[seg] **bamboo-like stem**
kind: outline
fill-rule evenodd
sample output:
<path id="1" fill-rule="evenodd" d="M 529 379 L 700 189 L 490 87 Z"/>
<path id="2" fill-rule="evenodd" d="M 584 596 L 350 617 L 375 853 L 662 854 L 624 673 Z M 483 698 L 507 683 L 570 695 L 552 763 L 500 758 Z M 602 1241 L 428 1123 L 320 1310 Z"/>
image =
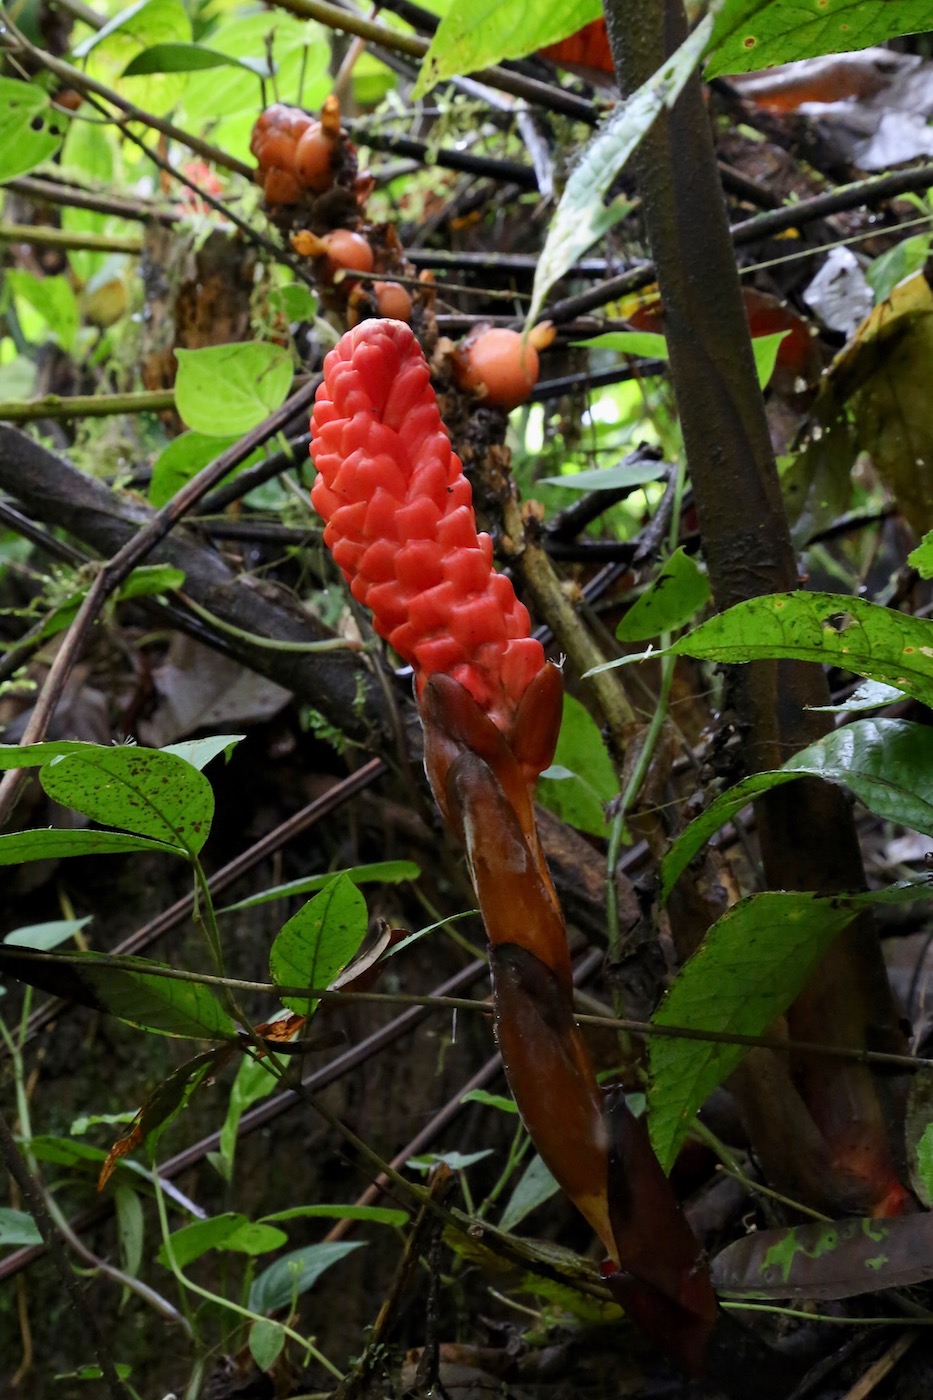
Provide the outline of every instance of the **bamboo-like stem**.
<path id="1" fill-rule="evenodd" d="M 45 418 L 63 420 L 92 417 L 96 418 L 143 412 L 158 412 L 174 408 L 175 400 L 174 390 L 145 390 L 109 395 L 78 395 L 70 397 L 50 394 L 38 399 L 0 401 L 0 421 L 15 422 L 30 422 Z"/>
<path id="2" fill-rule="evenodd" d="M 113 253 L 139 254 L 142 250 L 142 239 L 91 233 L 83 233 L 37 225 L 22 225 L 0 221 L 0 242 L 20 242 L 39 246 L 81 251 L 95 251 Z"/>

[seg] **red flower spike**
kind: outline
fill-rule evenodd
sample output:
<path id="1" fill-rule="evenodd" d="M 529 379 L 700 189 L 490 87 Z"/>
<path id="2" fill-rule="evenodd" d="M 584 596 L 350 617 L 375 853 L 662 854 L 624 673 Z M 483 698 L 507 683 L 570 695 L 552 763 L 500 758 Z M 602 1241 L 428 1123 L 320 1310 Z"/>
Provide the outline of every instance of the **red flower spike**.
<path id="1" fill-rule="evenodd" d="M 310 497 L 326 523 L 324 537 L 357 600 L 372 611 L 375 629 L 413 666 L 419 698 L 430 675 L 445 672 L 461 684 L 500 731 L 508 736 L 526 690 L 547 667 L 543 649 L 530 635 L 530 619 L 508 580 L 493 571 L 491 541 L 477 532 L 470 487 L 441 420 L 425 357 L 410 327 L 398 320 L 367 320 L 346 334 L 326 359 L 312 419 L 312 455 L 318 474 Z M 549 736 L 541 746 L 526 745 L 522 765 L 529 782 L 550 762 Z"/>

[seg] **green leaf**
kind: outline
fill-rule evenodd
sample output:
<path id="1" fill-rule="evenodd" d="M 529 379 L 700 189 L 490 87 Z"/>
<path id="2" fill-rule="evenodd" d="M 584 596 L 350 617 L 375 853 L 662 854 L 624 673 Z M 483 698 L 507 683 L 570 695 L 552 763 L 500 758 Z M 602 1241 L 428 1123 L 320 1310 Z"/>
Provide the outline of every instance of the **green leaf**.
<path id="1" fill-rule="evenodd" d="M 919 33 L 933 28 L 933 0 L 803 0 L 726 0 L 717 14 L 708 47 L 707 79 L 726 74 L 752 71 L 826 54 L 853 51 L 883 43 L 900 35 Z"/>
<path id="2" fill-rule="evenodd" d="M 629 355 L 653 359 L 668 360 L 669 354 L 665 335 L 653 332 L 635 331 L 607 332 L 576 343 L 581 347 L 618 351 Z"/>
<path id="3" fill-rule="evenodd" d="M 139 597 L 150 597 L 172 592 L 182 587 L 185 580 L 185 574 L 183 570 L 167 565 L 142 565 L 133 570 L 120 588 L 118 595 L 121 601 Z"/>
<path id="4" fill-rule="evenodd" d="M 928 706 L 933 706 L 933 624 L 857 598 L 834 594 L 795 592 L 758 597 L 739 604 L 710 619 L 673 645 L 670 652 L 727 663 L 743 662 L 764 658 L 795 658 L 835 666 L 896 687 Z"/>
<path id="5" fill-rule="evenodd" d="M 492 1094 L 482 1089 L 474 1089 L 463 1095 L 460 1103 L 477 1102 L 510 1114 L 518 1114 L 517 1106 L 513 1100 L 505 1096 Z"/>
<path id="6" fill-rule="evenodd" d="M 441 80 L 457 75 L 469 74 L 501 60 L 521 57 L 564 38 L 603 14 L 601 0 L 553 0 L 547 5 L 535 5 L 526 0 L 451 0 L 425 56 L 412 97 L 422 97 Z"/>
<path id="7" fill-rule="evenodd" d="M 865 273 L 865 278 L 874 293 L 876 305 L 889 297 L 897 284 L 923 269 L 929 255 L 931 240 L 930 233 L 922 233 L 904 239 L 888 250 L 875 258 Z"/>
<path id="8" fill-rule="evenodd" d="M 345 876 L 355 884 L 374 883 L 384 884 L 401 882 L 418 879 L 421 874 L 420 867 L 413 862 L 405 860 L 392 860 L 361 865 L 319 875 L 307 877 L 270 888 L 218 911 L 220 913 L 227 913 L 252 907 L 287 897 L 311 893 L 322 889 L 338 876 Z"/>
<path id="9" fill-rule="evenodd" d="M 267 63 L 263 59 L 235 58 L 201 44 L 180 42 L 165 42 L 142 50 L 123 70 L 123 78 L 147 74 L 188 72 L 223 67 L 234 66 L 246 69 L 259 78 L 269 78 L 271 74 Z"/>
<path id="10" fill-rule="evenodd" d="M 141 52 L 164 43 L 191 43 L 192 25 L 182 0 L 140 0 L 121 11 L 100 30 L 81 43 L 74 54 L 86 60 L 86 69 L 90 76 L 118 90 L 121 95 L 142 109 L 164 114 L 173 106 L 185 89 L 187 79 L 184 73 L 160 72 L 138 77 L 125 77 L 125 70 Z"/>
<path id="11" fill-rule="evenodd" d="M 37 1245 L 42 1243 L 42 1237 L 31 1215 L 26 1212 L 0 1206 L 0 1248 L 7 1247 L 11 1248 Z"/>
<path id="12" fill-rule="evenodd" d="M 409 1159 L 405 1164 L 410 1168 L 426 1174 L 437 1164 L 441 1163 L 447 1166 L 452 1170 L 463 1170 L 481 1160 L 493 1155 L 494 1148 L 465 1154 L 454 1150 L 435 1153 L 425 1153 Z"/>
<path id="13" fill-rule="evenodd" d="M 924 535 L 920 543 L 908 556 L 908 564 L 917 570 L 923 579 L 933 578 L 933 530 Z"/>
<path id="14" fill-rule="evenodd" d="M 0 835 L 0 866 L 21 864 L 27 861 L 105 854 L 118 854 L 149 850 L 179 855 L 186 854 L 180 847 L 121 832 L 94 831 L 83 829 L 39 829 Z"/>
<path id="15" fill-rule="evenodd" d="M 9 934 L 3 939 L 3 943 L 9 946 L 24 947 L 42 951 L 52 951 L 77 933 L 92 921 L 93 915 L 78 919 L 56 920 L 20 928 Z"/>
<path id="16" fill-rule="evenodd" d="M 318 310 L 318 299 L 306 284 L 295 282 L 272 290 L 269 294 L 269 311 L 277 312 L 284 316 L 290 323 L 313 320 Z"/>
<path id="17" fill-rule="evenodd" d="M 706 18 L 658 72 L 619 105 L 610 120 L 594 135 L 568 180 L 538 261 L 527 325 L 533 325 L 550 290 L 588 248 L 626 214 L 632 205 L 623 198 L 606 207 L 604 201 L 612 184 L 664 106 L 671 107 L 698 62 L 710 32 L 711 20 Z"/>
<path id="18" fill-rule="evenodd" d="M 0 80 L 0 184 L 26 173 L 54 155 L 62 143 L 67 127 L 67 120 L 62 114 L 51 110 L 48 94 L 36 84 L 2 76 Z"/>
<path id="19" fill-rule="evenodd" d="M 254 1280 L 249 1297 L 249 1310 L 255 1313 L 265 1314 L 290 1305 L 294 1299 L 310 1289 L 320 1276 L 335 1263 L 362 1246 L 362 1242 L 314 1244 L 291 1252 L 276 1261 Z"/>
<path id="20" fill-rule="evenodd" d="M 286 1337 L 282 1327 L 272 1321 L 260 1320 L 252 1324 L 249 1332 L 248 1343 L 253 1360 L 260 1371 L 266 1372 L 273 1366 L 284 1346 Z"/>
<path id="21" fill-rule="evenodd" d="M 94 953 L 51 954 L 0 946 L 0 971 L 45 991 L 107 1013 L 148 1030 L 182 1038 L 230 1040 L 237 1029 L 209 987 L 203 984 L 158 975 L 148 970 L 163 965 L 143 958 L 123 958 L 117 967 L 107 955 Z"/>
<path id="22" fill-rule="evenodd" d="M 667 473 L 667 466 L 662 462 L 654 462 L 647 460 L 613 467 L 598 468 L 540 479 L 542 484 L 555 485 L 574 490 L 588 491 L 611 490 L 630 487 L 634 488 L 659 479 Z"/>
<path id="23" fill-rule="evenodd" d="M 535 1155 L 529 1163 L 517 1184 L 506 1206 L 498 1227 L 505 1232 L 511 1230 L 533 1210 L 559 1192 L 559 1186 L 540 1156 Z"/>
<path id="24" fill-rule="evenodd" d="M 177 846 L 194 855 L 201 849 L 210 831 L 214 805 L 213 792 L 207 780 L 182 758 L 156 750 L 133 747 L 99 748 L 71 754 L 40 770 L 40 782 L 48 795 L 65 806 L 76 808 L 96 821 Z"/>
<path id="25" fill-rule="evenodd" d="M 664 903 L 685 868 L 713 833 L 763 792 L 802 776 L 813 776 L 848 787 L 873 813 L 933 837 L 933 730 L 924 725 L 880 717 L 855 721 L 830 733 L 790 758 L 780 769 L 754 774 L 720 795 L 681 833 L 661 863 L 661 898 Z"/>
<path id="26" fill-rule="evenodd" d="M 48 333 L 62 349 L 69 353 L 74 351 L 80 320 L 80 315 L 76 295 L 67 278 L 63 275 L 40 278 L 20 269 L 12 269 L 6 273 L 6 282 L 16 299 L 20 312 L 23 301 L 36 312 L 48 329 Z"/>
<path id="27" fill-rule="evenodd" d="M 254 1103 L 268 1096 L 279 1088 L 279 1081 L 273 1072 L 272 1056 L 266 1056 L 261 1059 L 245 1056 L 239 1067 L 231 1088 L 225 1120 L 221 1130 L 219 1144 L 220 1150 L 215 1159 L 215 1164 L 226 1181 L 232 1180 L 234 1159 L 238 1141 L 238 1130 L 241 1117 Z"/>
<path id="28" fill-rule="evenodd" d="M 765 388 L 773 375 L 781 344 L 791 331 L 787 330 L 752 338 L 752 348 L 759 385 L 761 389 Z"/>
<path id="29" fill-rule="evenodd" d="M 837 935 L 854 919 L 856 904 L 803 893 L 768 892 L 751 896 L 732 907 L 711 927 L 698 951 L 686 963 L 653 1019 L 655 1025 L 714 1030 L 718 1033 L 758 1036 L 789 1006 Z M 648 1094 L 649 1127 L 654 1148 L 665 1171 L 670 1169 L 694 1116 L 711 1092 L 737 1067 L 748 1051 L 746 1046 L 652 1036 L 649 1045 L 650 1080 Z"/>
<path id="30" fill-rule="evenodd" d="M 865 680 L 858 685 L 844 702 L 822 706 L 807 706 L 816 712 L 845 713 L 874 709 L 892 704 L 904 698 L 904 693 L 896 688 L 882 683 Z"/>
<path id="31" fill-rule="evenodd" d="M 172 440 L 162 451 L 153 465 L 148 496 L 150 504 L 156 508 L 161 508 L 204 467 L 211 463 L 238 440 L 239 436 L 219 436 L 189 431 Z M 258 448 L 223 480 L 230 477 L 263 459 L 264 451 Z"/>
<path id="32" fill-rule="evenodd" d="M 0 771 L 45 765 L 55 759 L 74 753 L 88 753 L 100 750 L 102 746 L 86 742 L 65 740 L 21 745 L 0 745 Z"/>
<path id="33" fill-rule="evenodd" d="M 142 1263 L 145 1226 L 142 1205 L 138 1191 L 126 1183 L 117 1184 L 113 1194 L 122 1267 L 125 1272 L 134 1277 L 138 1276 Z"/>
<path id="34" fill-rule="evenodd" d="M 618 779 L 599 728 L 586 708 L 572 696 L 564 694 L 561 727 L 553 763 L 540 777 L 536 789 L 536 798 L 544 806 L 574 827 L 598 836 L 607 835 L 605 805 L 620 792 Z"/>
<path id="35" fill-rule="evenodd" d="M 200 771 L 222 752 L 228 760 L 234 748 L 246 736 L 242 735 L 216 735 L 197 740 L 191 740 L 165 746 L 160 752 L 173 754 Z"/>
<path id="36" fill-rule="evenodd" d="M 709 601 L 711 592 L 707 576 L 682 547 L 678 547 L 665 563 L 657 577 L 624 617 L 616 632 L 617 639 L 624 641 L 640 640 L 657 636 L 666 631 L 673 631 L 687 624 Z"/>
<path id="37" fill-rule="evenodd" d="M 409 1213 L 403 1210 L 383 1207 L 341 1204 L 317 1204 L 294 1207 L 261 1217 L 263 1223 L 271 1223 L 303 1218 L 329 1218 L 365 1221 L 395 1227 L 402 1227 L 409 1221 Z"/>
<path id="38" fill-rule="evenodd" d="M 278 1249 L 287 1242 L 287 1236 L 283 1231 L 251 1222 L 247 1216 L 233 1212 L 228 1212 L 209 1219 L 192 1223 L 172 1233 L 168 1241 L 164 1241 L 157 1255 L 158 1262 L 169 1268 L 169 1244 L 177 1267 L 183 1270 L 192 1262 L 211 1250 L 216 1249 L 256 1256 Z"/>
<path id="39" fill-rule="evenodd" d="M 290 388 L 293 372 L 292 359 L 286 349 L 264 342 L 243 342 L 189 350 L 177 349 L 178 370 L 175 388 L 176 409 L 187 426 L 206 435 L 238 437 L 252 430 L 283 403 Z"/>
<path id="40" fill-rule="evenodd" d="M 335 877 L 314 899 L 307 902 L 281 929 L 270 950 L 270 973 L 272 981 L 282 986 L 323 988 L 328 986 L 356 954 L 367 932 L 367 913 L 365 901 L 357 888 L 346 875 Z M 310 1016 L 317 1007 L 319 998 L 282 997 L 283 1004 L 293 1011 Z"/>
<path id="41" fill-rule="evenodd" d="M 916 1146 L 916 1166 L 924 1186 L 928 1200 L 933 1198 L 933 1121 L 927 1125 Z"/>

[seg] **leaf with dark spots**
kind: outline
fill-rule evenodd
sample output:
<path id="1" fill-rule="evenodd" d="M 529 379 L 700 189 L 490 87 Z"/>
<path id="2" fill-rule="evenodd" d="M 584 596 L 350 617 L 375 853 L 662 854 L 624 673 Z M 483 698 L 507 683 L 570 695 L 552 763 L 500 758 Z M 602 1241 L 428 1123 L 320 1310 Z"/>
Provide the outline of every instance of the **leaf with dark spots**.
<path id="1" fill-rule="evenodd" d="M 785 1229 L 758 1231 L 727 1247 L 713 1262 L 712 1272 L 717 1291 L 735 1298 L 832 1300 L 872 1293 L 882 1289 L 909 1287 L 933 1278 L 933 1214 L 918 1214 L 882 1220 L 864 1218 L 803 1225 Z"/>
<path id="2" fill-rule="evenodd" d="M 181 847 L 192 856 L 202 848 L 210 828 L 215 803 L 209 782 L 198 770 L 177 755 L 135 747 L 115 748 L 98 748 L 72 753 L 40 770 L 40 780 L 48 795 L 65 806 L 74 807 L 98 822 Z"/>

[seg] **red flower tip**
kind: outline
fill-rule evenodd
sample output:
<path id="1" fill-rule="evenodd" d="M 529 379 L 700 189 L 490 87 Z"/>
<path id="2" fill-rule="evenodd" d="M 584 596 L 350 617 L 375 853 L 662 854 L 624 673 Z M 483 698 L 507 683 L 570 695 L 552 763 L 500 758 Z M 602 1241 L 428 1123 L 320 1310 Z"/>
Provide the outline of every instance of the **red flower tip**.
<path id="1" fill-rule="evenodd" d="M 357 600 L 372 610 L 375 628 L 414 669 L 419 697 L 429 676 L 440 671 L 460 682 L 501 730 L 508 731 L 526 688 L 545 665 L 544 649 L 530 635 L 530 619 L 508 579 L 494 571 L 490 536 L 477 532 L 470 487 L 441 420 L 424 355 L 411 329 L 401 321 L 369 319 L 347 333 L 326 358 L 311 423 L 311 454 L 318 472 L 310 497 L 326 524 L 324 538 Z"/>

